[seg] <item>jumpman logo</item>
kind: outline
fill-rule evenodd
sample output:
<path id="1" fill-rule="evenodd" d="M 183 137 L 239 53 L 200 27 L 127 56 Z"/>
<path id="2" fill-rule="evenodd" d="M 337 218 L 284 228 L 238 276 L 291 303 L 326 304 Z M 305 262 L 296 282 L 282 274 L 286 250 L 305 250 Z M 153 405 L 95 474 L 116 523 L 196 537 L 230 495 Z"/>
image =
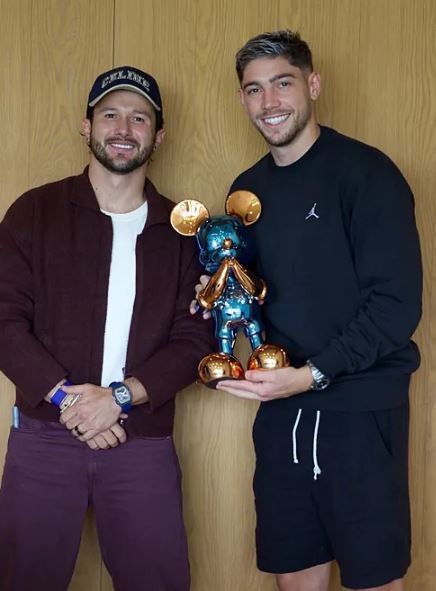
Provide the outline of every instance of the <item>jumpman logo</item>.
<path id="1" fill-rule="evenodd" d="M 314 218 L 319 219 L 319 217 L 316 213 L 315 210 L 317 203 L 314 203 L 313 207 L 311 209 L 305 219 L 307 220 L 311 217 L 316 217 Z"/>

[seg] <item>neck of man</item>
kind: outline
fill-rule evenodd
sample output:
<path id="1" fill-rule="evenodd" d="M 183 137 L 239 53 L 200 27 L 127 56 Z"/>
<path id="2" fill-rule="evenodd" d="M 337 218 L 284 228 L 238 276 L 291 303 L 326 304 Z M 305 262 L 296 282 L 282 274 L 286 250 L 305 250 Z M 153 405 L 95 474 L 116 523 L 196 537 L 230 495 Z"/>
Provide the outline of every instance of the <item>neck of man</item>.
<path id="1" fill-rule="evenodd" d="M 279 166 L 286 166 L 294 163 L 308 152 L 320 135 L 320 128 L 314 116 L 312 116 L 305 127 L 301 131 L 288 145 L 282 146 L 274 146 L 270 145 L 270 151 L 276 165 Z"/>
<path id="2" fill-rule="evenodd" d="M 89 179 L 94 190 L 99 207 L 103 210 L 112 213 L 127 213 L 136 209 L 144 203 L 145 199 L 144 188 L 147 170 L 147 163 L 131 172 L 127 174 L 117 174 L 108 170 L 91 155 L 89 167 Z"/>

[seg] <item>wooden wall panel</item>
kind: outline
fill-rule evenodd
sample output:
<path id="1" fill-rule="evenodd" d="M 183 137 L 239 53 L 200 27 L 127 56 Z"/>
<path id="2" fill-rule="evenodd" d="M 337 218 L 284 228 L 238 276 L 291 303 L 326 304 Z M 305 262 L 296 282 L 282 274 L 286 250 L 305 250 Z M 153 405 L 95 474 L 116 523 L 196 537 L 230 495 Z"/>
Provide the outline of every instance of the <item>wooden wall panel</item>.
<path id="1" fill-rule="evenodd" d="M 2 218 L 7 208 L 18 195 L 26 190 L 29 182 L 28 175 L 29 156 L 28 141 L 30 126 L 29 104 L 30 96 L 30 64 L 29 60 L 31 23 L 30 14 L 31 0 L 20 0 L 13 4 L 7 0 L 0 0 L 0 59 L 2 63 L 0 70 L 1 105 L 0 112 L 0 125 L 3 135 L 3 140 L 0 144 L 1 181 L 0 202 L 0 217 Z M 13 386 L 4 376 L 0 374 L 0 474 L 3 468 L 4 457 L 11 421 L 11 410 L 14 398 Z"/>
<path id="2" fill-rule="evenodd" d="M 231 179 L 266 151 L 262 140 L 249 124 L 239 104 L 233 54 L 250 37 L 262 31 L 288 27 L 299 30 L 313 48 L 316 66 L 323 78 L 323 90 L 318 107 L 319 121 L 382 148 L 397 162 L 415 191 L 425 268 L 424 320 L 416 335 L 423 352 L 423 365 L 413 382 L 411 446 L 411 488 L 414 523 L 414 562 L 408 577 L 408 589 L 432 591 L 436 584 L 436 509 L 432 500 L 436 484 L 435 431 L 436 411 L 433 394 L 436 387 L 435 284 L 434 196 L 435 192 L 436 54 L 436 4 L 431 0 L 299 0 L 191 0 L 0 0 L 1 121 L 7 140 L 0 148 L 1 175 L 0 214 L 26 188 L 77 172 L 88 158 L 78 130 L 90 85 L 97 74 L 113 65 L 133 64 L 154 74 L 160 83 L 164 100 L 166 137 L 151 166 L 150 175 L 162 192 L 176 200 L 192 195 L 205 203 L 213 213 L 220 211 Z M 184 473 L 185 514 L 190 545 L 193 591 L 274 591 L 273 577 L 256 572 L 254 548 L 254 515 L 251 482 L 254 464 L 250 430 L 257 406 L 195 385 L 182 392 L 177 403 L 176 440 Z M 80 556 L 70 591 L 109 591 L 112 587 L 108 574 L 102 567 L 91 513 L 87 518 Z M 13 389 L 3 376 L 0 380 L 0 466 L 3 462 Z M 341 590 L 336 570 L 330 591 Z M 245 343 L 238 343 L 242 358 L 248 353 Z"/>
<path id="3" fill-rule="evenodd" d="M 412 380 L 411 411 L 411 444 L 410 453 L 413 548 L 413 562 L 407 578 L 408 588 L 429 591 L 435 589 L 435 542 L 434 527 L 428 527 L 436 518 L 433 500 L 436 481 L 436 468 L 432 425 L 436 417 L 434 405 L 435 375 L 434 331 L 435 319 L 433 303 L 434 297 L 434 197 L 436 190 L 436 141 L 434 131 L 436 127 L 436 105 L 433 99 L 436 91 L 436 46 L 434 40 L 436 21 L 436 4 L 431 1 L 409 2 L 405 0 L 384 0 L 377 2 L 371 1 L 363 2 L 359 60 L 359 73 L 357 137 L 378 147 L 390 155 L 399 166 L 409 182 L 415 195 L 417 221 L 420 232 L 424 266 L 424 308 L 423 319 L 416 335 L 422 351 L 422 367 Z"/>
<path id="4" fill-rule="evenodd" d="M 145 70 L 156 77 L 160 86 L 164 108 L 164 120 L 166 135 L 161 149 L 153 155 L 153 162 L 150 167 L 150 176 L 158 183 L 160 191 L 175 200 L 184 198 L 193 192 L 194 139 L 196 127 L 196 55 L 195 36 L 197 12 L 197 5 L 194 1 L 187 10 L 187 3 L 183 0 L 150 0 L 146 2 L 139 0 L 116 0 L 115 5 L 115 35 L 114 58 L 115 65 L 133 65 Z"/>
<path id="5" fill-rule="evenodd" d="M 317 115 L 320 122 L 328 126 L 332 126 L 343 133 L 353 136 L 355 132 L 357 112 L 357 97 L 359 53 L 360 0 L 354 0 L 350 2 L 339 2 L 335 0 L 294 0 L 290 2 L 280 2 L 280 26 L 299 31 L 304 39 L 309 39 L 313 54 L 315 69 L 321 73 L 322 91 L 317 107 Z"/>
<path id="6" fill-rule="evenodd" d="M 78 172 L 87 160 L 82 138 L 78 134 L 90 86 L 96 73 L 112 65 L 113 21 L 112 0 L 101 0 L 97 3 L 80 0 L 71 3 L 57 0 L 2 0 L 0 5 L 2 17 L 0 38 L 2 105 L 0 113 L 4 138 L 0 151 L 2 175 L 1 211 L 27 188 Z M 88 516 L 83 535 L 83 541 L 71 590 L 83 589 L 97 591 L 101 584 L 101 561 L 92 520 Z M 2 376 L 0 405 L 1 415 L 1 465 L 5 448 L 5 435 L 10 423 L 10 409 L 13 389 Z"/>
<path id="7" fill-rule="evenodd" d="M 234 177 L 241 171 L 241 167 L 248 166 L 264 152 L 263 142 L 247 123 L 237 94 L 238 88 L 234 57 L 236 52 L 247 39 L 259 32 L 259 20 L 266 29 L 273 29 L 277 27 L 278 19 L 278 0 L 267 3 L 256 0 L 235 2 L 222 0 L 214 2 L 200 4 L 196 43 L 201 50 L 197 52 L 197 76 L 196 97 L 197 105 L 196 154 L 196 179 L 195 194 L 206 202 L 213 213 L 223 212 L 223 202 L 230 184 Z"/>
<path id="8" fill-rule="evenodd" d="M 112 66 L 113 36 L 113 0 L 100 0 L 93 2 L 78 0 L 71 2 L 60 0 L 34 0 L 32 7 L 31 88 L 32 108 L 32 123 L 30 131 L 30 184 L 34 186 L 77 173 L 88 160 L 84 142 L 79 133 L 81 121 L 86 112 L 86 101 L 92 82 L 97 74 Z"/>

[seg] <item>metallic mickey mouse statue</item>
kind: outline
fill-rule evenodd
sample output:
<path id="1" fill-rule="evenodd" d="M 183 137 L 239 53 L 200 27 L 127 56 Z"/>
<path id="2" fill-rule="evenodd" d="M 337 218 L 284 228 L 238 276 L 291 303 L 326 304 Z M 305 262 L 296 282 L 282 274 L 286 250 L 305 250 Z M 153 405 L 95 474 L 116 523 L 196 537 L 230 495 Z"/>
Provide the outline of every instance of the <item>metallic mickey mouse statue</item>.
<path id="1" fill-rule="evenodd" d="M 219 352 L 210 354 L 201 360 L 198 370 L 200 379 L 205 385 L 214 388 L 220 379 L 243 379 L 244 370 L 240 362 L 232 353 L 238 331 L 243 330 L 253 350 L 248 362 L 248 369 L 274 369 L 290 365 L 285 351 L 279 347 L 264 343 L 259 301 L 265 298 L 267 289 L 264 281 L 242 265 L 249 263 L 254 257 L 254 248 L 246 227 L 256 222 L 261 214 L 261 204 L 256 195 L 247 191 L 235 191 L 226 200 L 226 215 L 210 217 L 208 210 L 200 202 L 193 200 L 182 201 L 173 208 L 171 215 L 172 226 L 179 233 L 186 236 L 196 236 L 200 252 L 200 262 L 211 276 L 206 286 L 197 294 L 197 300 L 202 307 L 211 311 L 215 321 L 215 332 L 219 345 Z"/>

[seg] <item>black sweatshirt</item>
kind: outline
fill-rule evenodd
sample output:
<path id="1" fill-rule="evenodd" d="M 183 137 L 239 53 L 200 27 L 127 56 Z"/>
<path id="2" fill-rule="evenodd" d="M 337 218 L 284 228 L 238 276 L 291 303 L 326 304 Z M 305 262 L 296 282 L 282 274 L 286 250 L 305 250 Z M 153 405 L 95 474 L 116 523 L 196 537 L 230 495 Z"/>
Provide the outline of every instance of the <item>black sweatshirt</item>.
<path id="1" fill-rule="evenodd" d="M 406 402 L 410 375 L 419 365 L 419 352 L 414 342 L 410 340 L 421 315 L 422 276 L 419 241 L 415 223 L 413 194 L 403 176 L 391 160 L 379 150 L 321 126 L 321 135 L 308 152 L 295 163 L 282 167 L 276 166 L 271 155 L 267 155 L 236 179 L 230 190 L 245 189 L 257 193 L 262 203 L 262 218 L 250 228 L 257 247 L 257 272 L 266 280 L 269 291 L 263 310 L 268 342 L 280 344 L 288 351 L 293 365 L 299 367 L 309 359 L 333 381 L 325 391 L 305 393 L 292 398 L 306 408 L 349 410 L 372 410 L 397 406 Z"/>

